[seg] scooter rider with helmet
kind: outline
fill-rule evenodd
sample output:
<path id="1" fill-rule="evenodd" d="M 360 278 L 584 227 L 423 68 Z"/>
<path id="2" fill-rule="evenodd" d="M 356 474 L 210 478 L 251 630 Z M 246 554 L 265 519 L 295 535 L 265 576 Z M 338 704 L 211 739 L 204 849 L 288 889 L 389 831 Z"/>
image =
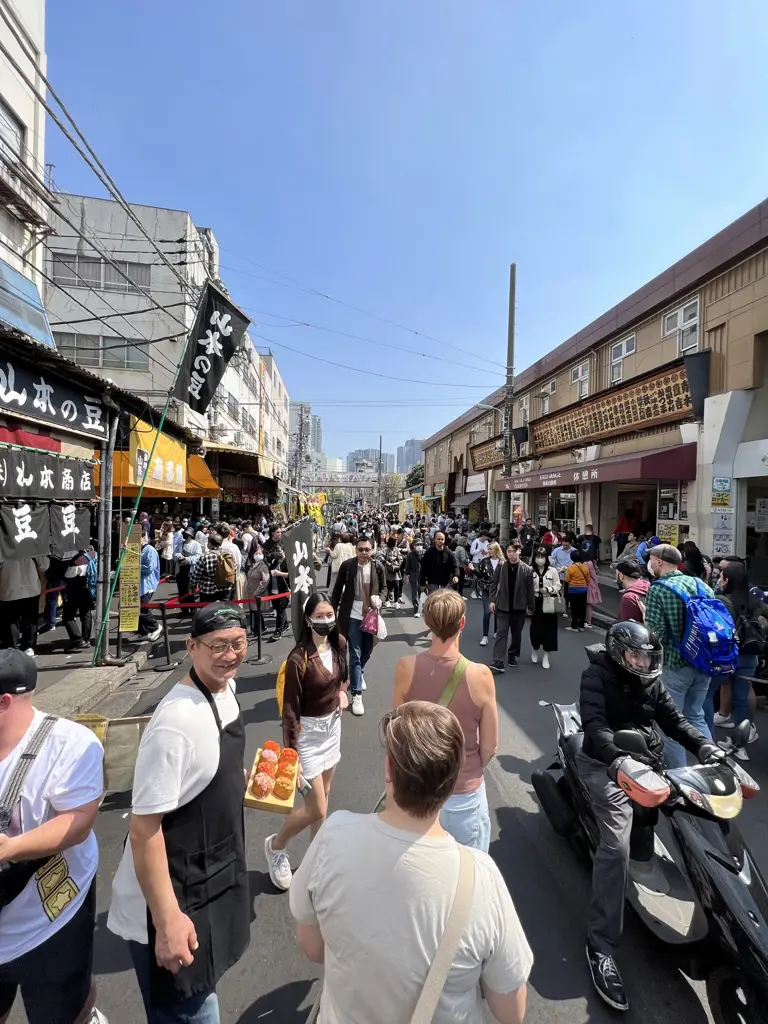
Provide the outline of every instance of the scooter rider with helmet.
<path id="1" fill-rule="evenodd" d="M 641 734 L 649 751 L 645 754 L 631 753 L 631 757 L 656 769 L 662 766 L 663 742 L 656 725 L 703 762 L 725 758 L 724 752 L 690 724 L 680 712 L 661 681 L 663 649 L 658 637 L 641 622 L 631 620 L 615 622 L 608 631 L 605 644 L 586 647 L 589 663 L 581 677 L 580 710 L 584 736 L 582 749 L 577 756 L 578 772 L 588 791 L 601 838 L 593 860 L 592 895 L 588 927 L 587 956 L 593 982 L 599 995 L 615 1009 L 628 1010 L 628 1000 L 615 958 L 623 928 L 624 901 L 629 872 L 636 883 L 655 892 L 668 891 L 663 873 L 653 857 L 653 827 L 636 828 L 632 835 L 632 857 L 630 861 L 630 836 L 633 819 L 633 805 L 626 793 L 616 784 L 610 766 L 627 753 L 614 742 L 615 732 L 631 729 Z"/>

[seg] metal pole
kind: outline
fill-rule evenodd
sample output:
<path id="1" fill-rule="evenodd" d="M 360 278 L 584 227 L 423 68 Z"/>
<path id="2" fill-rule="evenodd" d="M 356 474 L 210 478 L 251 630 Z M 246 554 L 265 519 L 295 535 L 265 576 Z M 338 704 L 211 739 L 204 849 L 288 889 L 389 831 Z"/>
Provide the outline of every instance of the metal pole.
<path id="1" fill-rule="evenodd" d="M 507 355 L 504 414 L 504 454 L 503 475 L 506 482 L 511 482 L 513 451 L 513 403 L 514 381 L 515 331 L 516 266 L 513 262 L 510 267 Z M 499 538 L 503 550 L 509 544 L 511 511 L 511 490 L 501 491 L 500 513 L 500 525 Z"/>
<path id="2" fill-rule="evenodd" d="M 116 413 L 109 411 L 107 424 L 108 428 L 107 436 L 102 441 L 100 447 L 100 473 L 97 533 L 98 542 L 97 564 L 98 570 L 96 594 L 96 620 L 101 622 L 104 599 L 104 579 L 109 580 L 109 564 L 106 560 L 105 543 L 105 534 L 109 528 L 105 526 L 105 516 L 106 470 L 108 441 L 111 434 L 111 421 L 116 417 Z M 99 661 L 103 665 L 103 659 Z"/>
<path id="3" fill-rule="evenodd" d="M 104 537 L 103 546 L 100 551 L 101 565 L 100 593 L 101 597 L 101 614 L 96 617 L 100 622 L 106 609 L 108 618 L 110 608 L 107 603 L 109 599 L 111 565 L 112 529 L 111 525 L 113 505 L 114 455 L 120 414 L 119 407 L 111 408 L 111 416 L 109 426 L 109 434 L 105 457 L 101 465 L 100 480 L 104 488 L 102 496 L 104 523 Z M 107 641 L 99 648 L 97 664 L 105 664 L 109 656 L 107 631 Z"/>
<path id="4" fill-rule="evenodd" d="M 379 456 L 378 465 L 378 506 L 380 510 L 382 506 L 382 456 L 383 438 L 380 434 Z"/>

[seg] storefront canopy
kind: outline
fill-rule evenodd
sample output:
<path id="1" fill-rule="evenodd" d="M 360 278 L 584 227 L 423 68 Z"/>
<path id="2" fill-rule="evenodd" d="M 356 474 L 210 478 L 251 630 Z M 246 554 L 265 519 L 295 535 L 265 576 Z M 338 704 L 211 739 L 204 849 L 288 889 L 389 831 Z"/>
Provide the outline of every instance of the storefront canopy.
<path id="1" fill-rule="evenodd" d="M 486 497 L 486 491 L 474 491 L 461 496 L 451 503 L 453 508 L 466 508 L 475 501 Z"/>
<path id="2" fill-rule="evenodd" d="M 143 492 L 143 497 L 150 498 L 162 497 L 179 499 L 184 497 L 189 498 L 220 497 L 221 489 L 201 456 L 192 454 L 187 458 L 186 489 L 184 493 L 167 490 L 162 486 L 153 486 L 154 482 L 148 479 Z M 139 490 L 134 481 L 134 476 L 131 465 L 130 453 L 126 451 L 115 451 L 113 461 L 113 495 L 133 498 L 138 495 Z M 98 488 L 99 475 L 97 466 L 95 483 Z"/>
<path id="3" fill-rule="evenodd" d="M 188 457 L 187 474 L 187 497 L 200 498 L 219 497 L 221 489 L 209 469 L 205 461 L 200 455 L 193 454 Z"/>
<path id="4" fill-rule="evenodd" d="M 688 481 L 696 479 L 696 465 L 697 443 L 686 444 L 599 459 L 591 462 L 579 463 L 572 462 L 567 465 L 550 467 L 535 472 L 507 477 L 495 481 L 494 491 L 513 491 L 553 487 L 573 487 L 579 484 L 625 481 L 642 481 L 673 480 Z"/>
<path id="5" fill-rule="evenodd" d="M 426 495 L 422 496 L 422 500 L 427 501 L 435 501 L 442 500 L 444 496 L 442 495 Z"/>

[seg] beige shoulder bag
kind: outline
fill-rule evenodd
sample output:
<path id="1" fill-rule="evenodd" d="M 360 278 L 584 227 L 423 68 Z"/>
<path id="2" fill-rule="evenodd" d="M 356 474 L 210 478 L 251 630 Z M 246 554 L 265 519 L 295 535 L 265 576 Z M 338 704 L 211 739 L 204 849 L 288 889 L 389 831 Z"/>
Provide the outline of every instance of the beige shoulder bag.
<path id="1" fill-rule="evenodd" d="M 475 876 L 475 864 L 473 855 L 467 847 L 457 844 L 460 858 L 459 875 L 455 894 L 445 930 L 428 973 L 420 996 L 409 1024 L 431 1024 L 468 920 L 474 894 Z M 311 1011 L 307 1024 L 315 1021 L 318 1017 L 322 995 L 321 991 Z"/>

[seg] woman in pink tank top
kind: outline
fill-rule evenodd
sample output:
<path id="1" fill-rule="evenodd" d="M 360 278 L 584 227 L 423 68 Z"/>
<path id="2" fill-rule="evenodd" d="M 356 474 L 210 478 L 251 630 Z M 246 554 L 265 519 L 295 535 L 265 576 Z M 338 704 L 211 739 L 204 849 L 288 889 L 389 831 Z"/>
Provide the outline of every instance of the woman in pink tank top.
<path id="1" fill-rule="evenodd" d="M 490 844 L 490 820 L 484 778 L 484 767 L 495 754 L 498 741 L 498 716 L 493 675 L 487 666 L 468 662 L 459 651 L 459 638 L 465 623 L 465 602 L 458 592 L 440 589 L 429 596 L 424 607 L 424 619 L 433 636 L 430 652 L 400 659 L 395 668 L 394 708 L 407 701 L 418 700 L 448 705 L 461 724 L 465 741 L 465 760 L 453 793 L 440 812 L 440 824 L 461 843 L 487 852 Z"/>

